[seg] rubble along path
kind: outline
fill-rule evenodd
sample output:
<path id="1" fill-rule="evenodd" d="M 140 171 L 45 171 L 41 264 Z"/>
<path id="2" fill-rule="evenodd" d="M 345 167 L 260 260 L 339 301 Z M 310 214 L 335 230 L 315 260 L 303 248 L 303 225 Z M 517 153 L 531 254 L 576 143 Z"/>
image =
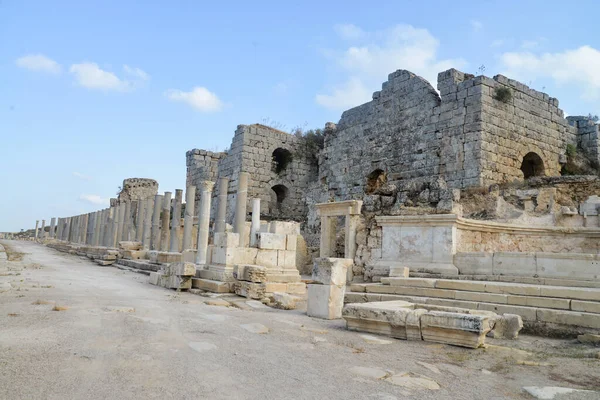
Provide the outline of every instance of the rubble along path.
<path id="1" fill-rule="evenodd" d="M 258 399 L 373 399 L 388 400 L 409 398 L 428 399 L 531 399 L 523 390 L 523 386 L 558 386 L 582 389 L 598 389 L 600 378 L 600 361 L 587 356 L 593 348 L 562 341 L 523 336 L 519 341 L 490 341 L 501 347 L 475 350 L 422 342 L 410 342 L 346 331 L 344 321 L 326 321 L 309 318 L 300 311 L 281 311 L 240 299 L 245 309 L 223 306 L 231 303 L 184 292 L 179 293 L 147 284 L 147 276 L 111 267 L 101 267 L 84 258 L 59 252 L 32 242 L 0 241 L 8 252 L 23 253 L 15 262 L 0 257 L 0 399 Z M 518 345 L 530 350 L 516 350 L 506 347 Z"/>

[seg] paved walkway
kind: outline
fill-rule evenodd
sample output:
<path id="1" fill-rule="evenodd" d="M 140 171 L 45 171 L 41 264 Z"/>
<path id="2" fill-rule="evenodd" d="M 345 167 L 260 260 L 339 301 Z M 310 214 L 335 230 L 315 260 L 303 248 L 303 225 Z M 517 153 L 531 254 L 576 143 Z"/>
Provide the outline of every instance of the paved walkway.
<path id="1" fill-rule="evenodd" d="M 531 398 L 521 390 L 523 386 L 563 386 L 589 388 L 600 383 L 600 361 L 570 357 L 554 358 L 531 353 L 520 354 L 509 350 L 471 350 L 436 344 L 402 341 L 345 331 L 343 321 L 323 321 L 306 317 L 302 312 L 275 310 L 266 307 L 242 309 L 207 304 L 209 298 L 187 293 L 178 293 L 146 284 L 147 277 L 112 267 L 101 267 L 85 259 L 62 253 L 31 242 L 3 241 L 9 251 L 25 253 L 21 261 L 0 260 L 0 399 L 7 399 L 234 399 L 484 399 Z M 564 341 L 549 342 L 525 336 L 517 344 L 531 347 L 564 345 Z M 521 365 L 518 361 L 525 358 L 537 362 L 541 359 L 553 365 Z"/>

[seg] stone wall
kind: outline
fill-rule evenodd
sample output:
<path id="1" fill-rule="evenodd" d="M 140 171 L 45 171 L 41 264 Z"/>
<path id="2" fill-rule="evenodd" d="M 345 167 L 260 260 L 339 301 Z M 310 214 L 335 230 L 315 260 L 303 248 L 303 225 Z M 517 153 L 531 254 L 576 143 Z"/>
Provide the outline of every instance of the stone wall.
<path id="1" fill-rule="evenodd" d="M 596 165 L 600 164 L 600 153 L 599 130 L 598 124 L 586 116 L 570 116 L 566 118 L 570 125 L 577 129 L 577 147 L 584 150 L 589 159 L 595 161 Z"/>
<path id="2" fill-rule="evenodd" d="M 123 180 L 122 188 L 118 196 L 118 203 L 148 199 L 149 198 L 153 198 L 158 192 L 158 183 L 156 180 L 144 178 L 128 178 Z"/>
<path id="3" fill-rule="evenodd" d="M 261 215 L 267 219 L 291 219 L 304 221 L 307 213 L 304 195 L 311 181 L 316 181 L 317 168 L 301 150 L 300 139 L 293 135 L 259 124 L 252 125 L 238 125 L 228 154 L 204 152 L 200 150 L 189 151 L 186 155 L 188 169 L 187 174 L 188 183 L 194 183 L 203 180 L 217 181 L 221 176 L 229 178 L 227 217 L 229 224 L 233 221 L 238 178 L 240 171 L 250 173 L 248 188 L 248 211 L 252 198 L 261 198 Z M 219 194 L 215 189 L 213 196 L 213 217 L 215 212 L 216 199 Z"/>

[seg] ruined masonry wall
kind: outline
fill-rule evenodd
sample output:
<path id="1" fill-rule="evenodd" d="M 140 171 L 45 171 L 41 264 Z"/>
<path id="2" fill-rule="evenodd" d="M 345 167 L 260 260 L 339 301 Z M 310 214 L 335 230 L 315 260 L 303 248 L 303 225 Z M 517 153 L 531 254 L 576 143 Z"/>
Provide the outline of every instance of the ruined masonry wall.
<path id="1" fill-rule="evenodd" d="M 123 180 L 122 188 L 118 196 L 118 203 L 147 199 L 152 198 L 158 193 L 158 183 L 156 180 L 144 178 L 129 178 Z"/>
<path id="2" fill-rule="evenodd" d="M 196 186 L 196 201 L 200 201 L 201 187 L 201 183 L 204 181 L 211 181 L 216 182 L 218 174 L 218 164 L 220 160 L 226 157 L 227 153 L 221 152 L 217 153 L 198 149 L 194 149 L 186 152 L 186 168 L 187 172 L 186 177 L 186 186 Z"/>

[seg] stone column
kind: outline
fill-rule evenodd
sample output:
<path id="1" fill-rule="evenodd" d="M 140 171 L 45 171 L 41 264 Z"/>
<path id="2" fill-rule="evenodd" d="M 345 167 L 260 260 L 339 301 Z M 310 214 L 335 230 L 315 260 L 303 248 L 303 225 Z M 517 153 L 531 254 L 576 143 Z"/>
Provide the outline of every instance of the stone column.
<path id="1" fill-rule="evenodd" d="M 112 222 L 112 206 L 111 208 L 105 209 L 104 229 L 103 240 L 103 246 L 108 247 L 110 247 L 111 230 Z"/>
<path id="2" fill-rule="evenodd" d="M 39 224 L 39 220 L 36 220 L 35 231 L 34 239 L 38 239 L 38 234 Z"/>
<path id="3" fill-rule="evenodd" d="M 208 181 L 203 181 L 201 185 L 201 192 L 200 205 L 198 215 L 198 245 L 196 257 L 196 264 L 202 265 L 206 264 L 208 245 L 209 234 L 211 199 L 214 182 Z"/>
<path id="4" fill-rule="evenodd" d="M 52 239 L 55 237 L 55 231 L 56 219 L 57 218 L 53 217 L 51 219 L 50 229 L 49 238 Z"/>
<path id="5" fill-rule="evenodd" d="M 188 186 L 186 189 L 186 204 L 184 220 L 184 227 L 183 238 L 182 251 L 184 251 L 192 249 L 192 235 L 194 215 L 195 204 L 195 200 L 196 186 Z"/>
<path id="6" fill-rule="evenodd" d="M 224 177 L 219 179 L 219 183 L 218 190 L 219 191 L 218 198 L 218 208 L 216 218 L 215 228 L 215 232 L 225 232 L 226 228 L 226 219 L 228 188 L 229 179 Z"/>
<path id="7" fill-rule="evenodd" d="M 103 211 L 99 210 L 94 213 L 95 214 L 94 219 L 94 235 L 92 245 L 95 246 L 100 246 L 101 230 L 101 218 L 102 212 Z"/>
<path id="8" fill-rule="evenodd" d="M 119 215 L 118 217 L 119 212 L 118 209 L 119 205 L 112 207 L 112 218 L 111 222 L 110 241 L 110 247 L 116 248 L 118 240 L 117 236 L 118 230 L 118 221 Z"/>
<path id="9" fill-rule="evenodd" d="M 160 251 L 169 251 L 169 239 L 170 235 L 169 226 L 170 217 L 171 199 L 172 192 L 165 192 L 164 194 L 163 201 L 161 219 L 161 236 Z"/>
<path id="10" fill-rule="evenodd" d="M 65 241 L 69 242 L 70 244 L 71 240 L 71 229 L 73 217 L 69 217 L 66 219 L 65 232 Z"/>
<path id="11" fill-rule="evenodd" d="M 234 232 L 239 234 L 240 241 L 239 245 L 243 246 L 245 242 L 244 233 L 245 235 L 245 227 L 247 204 L 247 200 L 248 180 L 249 174 L 246 172 L 240 172 L 238 179 L 238 184 L 236 200 L 236 208 L 235 215 Z"/>
<path id="12" fill-rule="evenodd" d="M 260 229 L 260 198 L 252 198 L 252 213 L 250 239 L 250 246 L 256 246 L 257 234 Z"/>
<path id="13" fill-rule="evenodd" d="M 143 241 L 142 240 L 143 234 L 143 223 L 144 219 L 145 207 L 144 200 L 140 199 L 137 202 L 137 213 L 135 227 L 136 227 L 136 231 L 135 240 L 139 242 Z"/>
<path id="14" fill-rule="evenodd" d="M 82 243 L 89 245 L 90 236 L 89 233 L 89 226 L 90 228 L 89 222 L 89 218 L 90 214 L 88 213 L 83 215 L 82 224 L 83 227 L 82 232 Z"/>
<path id="15" fill-rule="evenodd" d="M 176 189 L 173 207 L 173 213 L 171 216 L 171 225 L 170 248 L 169 252 L 179 252 L 179 234 L 181 214 L 181 209 L 183 193 L 183 190 L 179 189 Z"/>
<path id="16" fill-rule="evenodd" d="M 151 233 L 151 229 L 152 215 L 154 206 L 153 202 L 155 201 L 150 197 L 144 201 L 145 205 L 144 206 L 145 214 L 144 212 L 143 231 L 142 238 L 143 250 L 150 250 Z"/>
<path id="17" fill-rule="evenodd" d="M 71 226 L 70 228 L 71 238 L 70 242 L 75 243 L 79 243 L 79 237 L 78 239 L 79 231 L 79 217 L 78 215 L 71 218 Z"/>
<path id="18" fill-rule="evenodd" d="M 41 232 L 40 239 L 44 239 L 45 235 L 45 221 L 43 218 L 41 228 Z"/>
<path id="19" fill-rule="evenodd" d="M 320 257 L 323 258 L 327 257 L 331 257 L 334 253 L 336 238 L 336 233 L 337 221 L 336 217 L 325 216 L 321 216 L 321 227 L 320 250 Z"/>
<path id="20" fill-rule="evenodd" d="M 154 203 L 152 219 L 151 239 L 150 246 L 150 250 L 160 250 L 160 216 L 162 208 L 163 200 L 163 195 L 156 194 L 154 199 Z"/>
<path id="21" fill-rule="evenodd" d="M 122 203 L 118 205 L 118 223 L 117 238 L 117 242 L 122 241 L 124 227 L 125 225 L 125 205 L 126 204 Z"/>
<path id="22" fill-rule="evenodd" d="M 95 235 L 96 225 L 96 214 L 97 213 L 93 212 L 89 214 L 88 223 L 88 245 L 90 246 L 94 246 Z"/>
<path id="23" fill-rule="evenodd" d="M 129 234 L 131 222 L 131 202 L 127 201 L 125 204 L 123 220 L 123 225 L 121 241 L 127 241 L 130 239 Z"/>
<path id="24" fill-rule="evenodd" d="M 57 223 L 57 231 L 56 236 L 57 240 L 62 240 L 63 221 L 63 220 L 64 219 L 59 217 Z"/>

